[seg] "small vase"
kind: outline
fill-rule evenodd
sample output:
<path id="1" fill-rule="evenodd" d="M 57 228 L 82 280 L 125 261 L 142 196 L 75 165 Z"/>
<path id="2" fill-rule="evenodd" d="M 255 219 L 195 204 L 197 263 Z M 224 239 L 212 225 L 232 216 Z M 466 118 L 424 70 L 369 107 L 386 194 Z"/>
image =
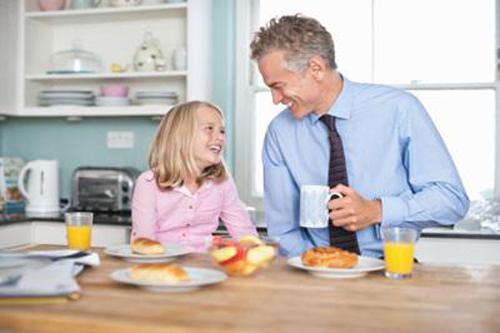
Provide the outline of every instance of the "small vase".
<path id="1" fill-rule="evenodd" d="M 38 0 L 38 5 L 41 11 L 52 11 L 64 9 L 66 0 Z"/>

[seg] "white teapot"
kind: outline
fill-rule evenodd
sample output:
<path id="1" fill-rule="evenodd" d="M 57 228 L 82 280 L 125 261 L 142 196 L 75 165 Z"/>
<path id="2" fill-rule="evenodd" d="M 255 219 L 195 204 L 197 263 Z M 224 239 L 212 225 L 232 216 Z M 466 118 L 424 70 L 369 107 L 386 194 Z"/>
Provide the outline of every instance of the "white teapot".
<path id="1" fill-rule="evenodd" d="M 137 50 L 134 57 L 133 63 L 135 71 L 164 71 L 166 68 L 166 60 L 161 49 L 159 40 L 153 37 L 151 32 L 146 32 L 143 42 Z"/>
<path id="2" fill-rule="evenodd" d="M 120 7 L 135 6 L 140 5 L 142 2 L 142 0 L 110 0 L 110 5 L 114 7 Z"/>

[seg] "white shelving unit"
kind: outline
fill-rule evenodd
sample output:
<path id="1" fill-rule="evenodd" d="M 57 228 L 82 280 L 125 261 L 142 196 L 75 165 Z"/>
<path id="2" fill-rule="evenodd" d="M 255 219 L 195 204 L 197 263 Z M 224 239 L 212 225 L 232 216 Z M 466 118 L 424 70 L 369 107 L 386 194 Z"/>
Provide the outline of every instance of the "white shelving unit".
<path id="1" fill-rule="evenodd" d="M 39 107 L 37 97 L 41 90 L 91 90 L 98 94 L 100 86 L 111 83 L 122 83 L 130 86 L 129 97 L 133 99 L 137 91 L 174 91 L 178 93 L 180 102 L 193 99 L 210 99 L 211 65 L 211 11 L 212 5 L 210 0 L 188 0 L 183 3 L 167 3 L 153 6 L 109 7 L 79 10 L 39 11 L 36 0 L 9 0 L 2 3 L 0 15 L 0 29 L 13 32 L 0 38 L 6 47 L 6 51 L 0 49 L 0 70 L 4 77 L 0 87 L 0 114 L 10 116 L 48 117 L 123 116 L 148 116 L 163 115 L 170 105 L 136 105 L 115 107 L 75 106 Z M 70 49 L 75 38 L 82 41 L 84 50 L 97 54 L 103 62 L 104 72 L 84 74 L 48 74 L 50 57 L 57 52 Z M 109 70 L 112 63 L 132 66 L 134 54 L 142 42 L 146 31 L 151 32 L 154 38 L 158 39 L 167 62 L 167 70 L 159 72 L 134 72 L 114 73 Z M 177 47 L 185 47 L 187 51 L 187 71 L 172 70 L 172 53 Z"/>

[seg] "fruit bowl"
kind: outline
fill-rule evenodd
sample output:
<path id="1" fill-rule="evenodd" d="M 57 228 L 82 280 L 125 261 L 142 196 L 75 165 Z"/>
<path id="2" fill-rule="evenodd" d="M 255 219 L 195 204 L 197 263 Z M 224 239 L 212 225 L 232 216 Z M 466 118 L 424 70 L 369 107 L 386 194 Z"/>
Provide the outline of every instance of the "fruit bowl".
<path id="1" fill-rule="evenodd" d="M 212 239 L 212 245 L 210 248 L 210 254 L 216 264 L 218 264 L 229 276 L 249 276 L 269 266 L 276 256 L 277 250 L 277 243 L 262 239 L 256 236 L 249 235 L 242 237 L 238 240 L 216 236 Z"/>

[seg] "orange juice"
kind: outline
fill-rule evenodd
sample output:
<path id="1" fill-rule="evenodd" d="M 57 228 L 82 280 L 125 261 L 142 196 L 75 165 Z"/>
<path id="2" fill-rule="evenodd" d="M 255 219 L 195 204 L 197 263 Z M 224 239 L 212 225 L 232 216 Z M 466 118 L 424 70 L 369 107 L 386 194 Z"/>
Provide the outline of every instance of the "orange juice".
<path id="1" fill-rule="evenodd" d="M 70 249 L 89 250 L 91 243 L 91 225 L 67 225 L 67 234 L 68 246 Z"/>
<path id="2" fill-rule="evenodd" d="M 414 243 L 406 243 L 386 242 L 384 245 L 384 249 L 386 272 L 398 274 L 407 275 L 411 274 L 413 267 L 414 247 Z"/>

